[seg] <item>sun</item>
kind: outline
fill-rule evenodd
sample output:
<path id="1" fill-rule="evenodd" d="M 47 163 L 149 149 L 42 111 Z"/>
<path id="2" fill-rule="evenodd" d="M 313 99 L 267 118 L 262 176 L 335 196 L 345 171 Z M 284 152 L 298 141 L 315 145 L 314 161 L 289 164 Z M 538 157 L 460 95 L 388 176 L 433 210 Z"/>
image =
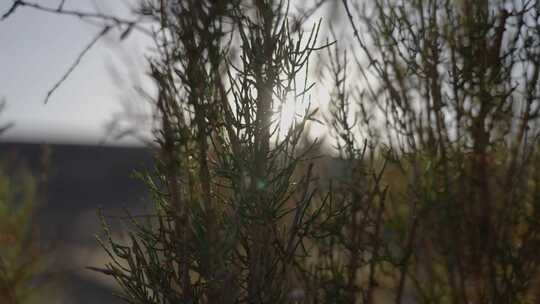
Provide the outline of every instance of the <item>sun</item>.
<path id="1" fill-rule="evenodd" d="M 303 101 L 301 97 L 289 96 L 281 103 L 276 107 L 276 111 L 274 112 L 272 121 L 274 122 L 273 128 L 280 128 L 279 129 L 276 135 L 278 140 L 283 140 L 294 126 L 302 122 L 308 114 L 320 108 L 320 105 L 318 101 L 313 101 L 311 96 L 306 95 Z M 323 137 L 326 133 L 326 127 L 322 121 L 321 115 L 317 115 L 314 120 L 310 120 L 306 122 L 306 131 L 310 138 L 318 138 Z"/>

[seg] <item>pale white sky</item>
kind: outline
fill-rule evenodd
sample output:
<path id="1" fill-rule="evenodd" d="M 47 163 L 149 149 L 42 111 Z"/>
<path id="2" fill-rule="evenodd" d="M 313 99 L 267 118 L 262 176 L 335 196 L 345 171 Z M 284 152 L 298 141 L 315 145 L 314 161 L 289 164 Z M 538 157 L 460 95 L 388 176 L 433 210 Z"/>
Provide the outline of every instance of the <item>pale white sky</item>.
<path id="1" fill-rule="evenodd" d="M 132 95 L 131 88 L 137 81 L 148 82 L 143 80 L 145 63 L 143 52 L 146 44 L 140 35 L 133 35 L 119 44 L 118 33 L 111 32 L 106 39 L 102 39 L 87 54 L 76 69 L 52 96 L 48 103 L 44 104 L 45 95 L 63 75 L 79 54 L 101 29 L 73 17 L 54 15 L 21 6 L 13 15 L 0 23 L 0 95 L 7 103 L 5 111 L 0 114 L 0 122 L 14 122 L 15 126 L 0 137 L 2 139 L 68 141 L 98 143 L 105 138 L 105 124 L 113 120 L 115 116 L 123 111 L 123 103 L 128 95 Z M 106 1 L 68 0 L 65 7 L 94 10 L 92 2 L 97 3 L 103 10 L 112 13 L 126 14 L 126 8 L 121 1 Z M 0 0 L 0 12 L 5 13 L 11 4 L 11 0 Z M 60 1 L 43 0 L 35 2 L 44 5 L 55 6 Z M 118 78 L 122 79 L 124 83 L 118 83 Z M 113 73 L 119 74 L 114 78 Z"/>

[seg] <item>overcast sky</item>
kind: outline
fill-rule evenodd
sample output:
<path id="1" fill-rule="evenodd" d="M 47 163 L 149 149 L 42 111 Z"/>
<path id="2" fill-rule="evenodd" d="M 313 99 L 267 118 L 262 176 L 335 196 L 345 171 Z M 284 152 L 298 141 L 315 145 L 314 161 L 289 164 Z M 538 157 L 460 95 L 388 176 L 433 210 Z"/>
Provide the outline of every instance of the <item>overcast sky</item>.
<path id="1" fill-rule="evenodd" d="M 0 115 L 0 123 L 12 122 L 16 125 L 0 137 L 4 140 L 72 141 L 96 143 L 105 139 L 105 125 L 113 120 L 119 114 L 123 112 L 127 96 L 134 96 L 130 89 L 138 82 L 145 82 L 143 51 L 149 44 L 139 35 L 133 35 L 120 43 L 118 37 L 118 33 L 112 33 L 97 43 L 71 75 L 53 95 L 48 103 L 44 104 L 45 95 L 63 75 L 84 48 L 101 29 L 82 22 L 76 18 L 50 14 L 21 6 L 15 13 L 0 23 L 0 95 L 7 103 L 6 109 Z M 104 11 L 112 13 L 125 14 L 127 10 L 122 1 L 65 1 L 67 8 L 94 10 L 92 2 L 96 3 Z M 0 0 L 0 13 L 5 13 L 11 4 L 11 0 Z M 35 1 L 44 5 L 56 6 L 59 1 L 47 0 Z"/>

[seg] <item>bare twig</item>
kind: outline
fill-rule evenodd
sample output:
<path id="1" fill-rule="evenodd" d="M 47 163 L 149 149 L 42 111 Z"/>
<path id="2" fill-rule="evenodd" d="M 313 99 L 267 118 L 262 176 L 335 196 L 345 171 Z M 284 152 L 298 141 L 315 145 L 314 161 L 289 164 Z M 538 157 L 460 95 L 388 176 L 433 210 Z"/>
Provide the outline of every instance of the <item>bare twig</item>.
<path id="1" fill-rule="evenodd" d="M 81 19 L 92 20 L 99 20 L 109 22 L 109 24 L 105 24 L 106 27 L 116 27 L 125 26 L 137 29 L 140 32 L 149 36 L 152 36 L 152 31 L 138 24 L 141 22 L 142 15 L 135 19 L 128 19 L 102 13 L 98 12 L 87 12 L 79 10 L 70 10 L 64 8 L 64 1 L 56 8 L 44 6 L 39 4 L 22 0 L 15 0 L 7 12 L 2 15 L 1 21 L 11 16 L 18 7 L 29 7 L 43 12 L 76 17 Z"/>
<path id="2" fill-rule="evenodd" d="M 44 101 L 45 105 L 47 103 L 51 96 L 58 88 L 68 77 L 80 63 L 82 59 L 86 54 L 98 41 L 102 37 L 108 33 L 111 27 L 106 26 L 95 36 L 85 48 L 81 51 L 76 59 L 73 63 L 60 79 L 54 84 L 52 88 L 48 91 Z"/>
<path id="3" fill-rule="evenodd" d="M 58 6 L 57 9 L 57 11 L 62 11 L 65 4 L 66 0 L 61 0 L 61 1 Z"/>
<path id="4" fill-rule="evenodd" d="M 7 18 L 15 12 L 17 8 L 21 5 L 21 0 L 15 0 L 11 6 L 6 13 L 4 13 L 0 19 L 0 21 L 2 21 Z"/>

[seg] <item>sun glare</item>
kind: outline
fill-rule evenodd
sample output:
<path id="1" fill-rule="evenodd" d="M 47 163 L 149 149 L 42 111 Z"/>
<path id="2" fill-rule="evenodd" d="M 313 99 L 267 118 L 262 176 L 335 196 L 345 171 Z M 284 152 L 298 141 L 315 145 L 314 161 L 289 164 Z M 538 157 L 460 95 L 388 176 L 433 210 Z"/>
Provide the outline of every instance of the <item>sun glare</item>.
<path id="1" fill-rule="evenodd" d="M 279 124 L 278 140 L 282 140 L 287 134 L 289 130 L 304 119 L 308 111 L 311 113 L 320 107 L 320 103 L 312 100 L 313 98 L 306 97 L 303 102 L 301 97 L 297 98 L 290 96 L 281 104 L 277 108 L 274 114 L 273 120 L 275 124 Z M 322 122 L 319 115 L 316 117 L 318 121 L 311 120 L 306 123 L 306 131 L 309 138 L 322 138 L 327 132 L 326 127 Z"/>

